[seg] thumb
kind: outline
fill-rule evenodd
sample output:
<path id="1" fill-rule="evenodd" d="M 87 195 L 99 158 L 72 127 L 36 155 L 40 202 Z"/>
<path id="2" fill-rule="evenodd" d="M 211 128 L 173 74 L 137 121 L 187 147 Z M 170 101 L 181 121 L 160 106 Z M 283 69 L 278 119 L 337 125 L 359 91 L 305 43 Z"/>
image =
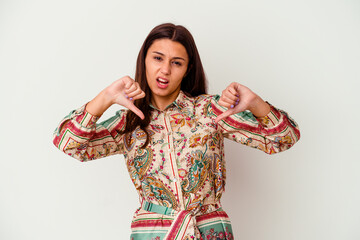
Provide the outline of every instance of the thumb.
<path id="1" fill-rule="evenodd" d="M 126 107 L 138 116 L 143 120 L 145 117 L 142 111 L 133 104 L 133 102 L 129 102 L 129 103 L 125 105 L 128 105 L 124 107 Z"/>
<path id="2" fill-rule="evenodd" d="M 234 107 L 236 108 L 231 108 L 227 110 L 218 116 L 217 117 L 215 120 L 215 123 L 217 123 L 221 120 L 229 116 L 246 110 L 246 103 L 242 101 L 241 100 L 239 104 Z"/>
<path id="3" fill-rule="evenodd" d="M 216 117 L 215 122 L 216 124 L 221 120 L 235 113 L 234 109 L 229 109 L 227 110 L 218 116 Z"/>

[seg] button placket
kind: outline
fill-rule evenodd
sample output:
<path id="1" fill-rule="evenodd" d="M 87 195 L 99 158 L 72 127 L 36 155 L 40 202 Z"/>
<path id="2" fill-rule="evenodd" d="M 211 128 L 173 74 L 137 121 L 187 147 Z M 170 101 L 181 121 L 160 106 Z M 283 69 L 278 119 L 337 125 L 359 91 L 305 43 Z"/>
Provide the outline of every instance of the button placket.
<path id="1" fill-rule="evenodd" d="M 166 110 L 165 109 L 164 115 L 164 119 L 167 133 L 168 137 L 167 138 L 169 149 L 170 158 L 173 176 L 172 182 L 173 182 L 176 188 L 178 196 L 179 202 L 181 209 L 184 209 L 184 203 L 181 186 L 179 180 L 178 182 L 179 177 L 175 151 L 172 132 L 171 123 Z"/>

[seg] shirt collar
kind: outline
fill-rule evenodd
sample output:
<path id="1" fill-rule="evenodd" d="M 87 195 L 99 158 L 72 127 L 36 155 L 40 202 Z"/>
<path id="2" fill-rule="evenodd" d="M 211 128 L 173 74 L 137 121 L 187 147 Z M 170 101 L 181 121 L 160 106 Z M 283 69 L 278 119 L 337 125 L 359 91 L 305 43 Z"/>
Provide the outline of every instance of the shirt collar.
<path id="1" fill-rule="evenodd" d="M 186 96 L 184 92 L 181 90 L 180 90 L 178 95 L 176 99 L 163 110 L 165 110 L 173 106 L 177 107 L 180 111 L 181 110 L 187 106 L 189 104 L 185 103 L 190 100 L 192 100 L 187 96 Z M 151 107 L 159 111 L 161 111 L 158 109 L 150 103 L 150 107 Z"/>

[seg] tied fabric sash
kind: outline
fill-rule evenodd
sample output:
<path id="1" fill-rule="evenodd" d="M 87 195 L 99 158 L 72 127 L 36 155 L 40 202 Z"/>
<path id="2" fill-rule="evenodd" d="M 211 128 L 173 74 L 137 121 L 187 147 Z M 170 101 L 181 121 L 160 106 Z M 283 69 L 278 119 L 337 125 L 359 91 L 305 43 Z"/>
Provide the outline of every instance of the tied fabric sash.
<path id="1" fill-rule="evenodd" d="M 177 211 L 177 210 L 163 206 L 147 202 L 148 201 L 143 201 L 142 205 L 142 209 L 147 211 L 156 213 L 175 217 L 171 225 L 169 230 L 164 239 L 167 240 L 190 240 L 201 239 L 200 232 L 196 225 L 196 217 L 190 211 L 184 210 Z"/>

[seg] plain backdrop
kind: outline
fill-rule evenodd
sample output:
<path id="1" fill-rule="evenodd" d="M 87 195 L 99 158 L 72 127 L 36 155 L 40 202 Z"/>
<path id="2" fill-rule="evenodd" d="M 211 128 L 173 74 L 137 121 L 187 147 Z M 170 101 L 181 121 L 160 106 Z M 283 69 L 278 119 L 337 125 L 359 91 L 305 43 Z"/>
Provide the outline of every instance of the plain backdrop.
<path id="1" fill-rule="evenodd" d="M 235 239 L 258 240 L 360 240 L 360 185 L 359 140 L 360 22 L 360 0 L 313 0 L 291 1 L 286 0 L 220 1 L 187 0 L 177 1 L 126 1 L 64 0 L 60 1 L 38 0 L 0 0 L 0 58 L 1 102 L 0 213 L 0 240 L 112 240 L 129 238 L 132 215 L 139 205 L 138 196 L 128 174 L 123 157 L 119 155 L 83 163 L 69 157 L 55 148 L 52 143 L 52 134 L 60 120 L 72 110 L 81 106 L 94 97 L 104 88 L 117 79 L 126 75 L 134 77 L 136 57 L 143 41 L 153 27 L 166 21 L 186 26 L 195 38 L 209 82 L 209 93 L 219 93 L 233 81 L 246 85 L 263 98 L 279 108 L 287 111 L 299 124 L 302 135 L 300 141 L 291 150 L 272 156 L 230 141 L 225 144 L 228 175 L 226 190 L 222 202 L 232 221 Z M 101 119 L 109 118 L 119 107 L 114 105 Z"/>

